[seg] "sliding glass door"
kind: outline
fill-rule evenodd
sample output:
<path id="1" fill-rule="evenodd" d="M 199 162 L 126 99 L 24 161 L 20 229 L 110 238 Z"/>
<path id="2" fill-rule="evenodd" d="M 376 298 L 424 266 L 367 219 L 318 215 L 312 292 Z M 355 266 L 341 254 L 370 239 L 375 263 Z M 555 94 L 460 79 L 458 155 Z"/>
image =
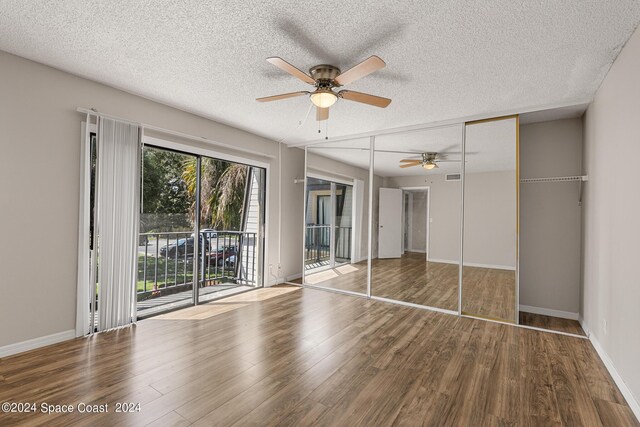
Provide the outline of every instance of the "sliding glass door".
<path id="1" fill-rule="evenodd" d="M 142 194 L 138 259 L 137 310 L 140 317 L 191 304 L 193 300 L 194 256 L 195 246 L 196 224 L 194 212 L 196 197 L 194 184 L 187 174 L 189 166 L 197 163 L 197 156 L 147 146 L 143 147 L 142 183 Z"/>
<path id="2" fill-rule="evenodd" d="M 266 174 L 264 169 L 243 164 L 145 145 L 143 149 L 141 218 L 138 258 L 137 311 L 139 318 L 252 289 L 262 285 L 264 235 L 265 185 Z"/>

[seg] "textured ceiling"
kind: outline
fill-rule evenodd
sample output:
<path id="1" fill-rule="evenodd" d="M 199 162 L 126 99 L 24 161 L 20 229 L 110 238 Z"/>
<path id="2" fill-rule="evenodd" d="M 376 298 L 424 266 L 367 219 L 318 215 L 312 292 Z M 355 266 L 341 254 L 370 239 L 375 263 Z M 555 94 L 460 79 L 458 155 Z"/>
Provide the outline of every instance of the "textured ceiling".
<path id="1" fill-rule="evenodd" d="M 3 0 L 0 4 L 0 49 L 243 129 L 291 144 L 319 139 L 317 125 L 312 114 L 304 121 L 309 102 L 305 97 L 264 104 L 256 103 L 256 97 L 307 89 L 305 84 L 283 73 L 265 61 L 268 56 L 279 56 L 304 70 L 319 63 L 330 63 L 345 70 L 375 53 L 384 59 L 388 67 L 346 87 L 391 98 L 394 102 L 385 110 L 340 100 L 331 110 L 327 136 L 347 135 L 495 112 L 511 111 L 532 106 L 579 103 L 590 100 L 619 51 L 640 20 L 640 2 L 632 0 L 547 0 L 474 2 L 445 0 L 399 1 L 341 1 L 305 2 L 286 0 L 264 2 L 183 0 L 179 1 Z"/>

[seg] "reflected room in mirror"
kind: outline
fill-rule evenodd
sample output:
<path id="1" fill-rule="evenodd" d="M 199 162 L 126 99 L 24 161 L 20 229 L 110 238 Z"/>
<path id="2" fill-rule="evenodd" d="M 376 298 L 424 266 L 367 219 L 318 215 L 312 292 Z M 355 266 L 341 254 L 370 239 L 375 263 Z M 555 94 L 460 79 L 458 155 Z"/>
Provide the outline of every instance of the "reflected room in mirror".
<path id="1" fill-rule="evenodd" d="M 367 294 L 368 211 L 370 146 L 369 137 L 363 139 L 326 143 L 311 146 L 307 148 L 305 206 L 305 222 L 303 256 L 304 262 L 302 283 L 340 291 L 362 294 Z"/>
<path id="2" fill-rule="evenodd" d="M 376 215 L 373 228 L 372 296 L 399 302 L 445 310 L 454 313 L 458 311 L 461 208 L 461 181 L 462 131 L 461 125 L 455 125 L 376 137 L 374 147 L 374 174 L 382 178 L 382 185 L 374 188 L 374 211 Z"/>

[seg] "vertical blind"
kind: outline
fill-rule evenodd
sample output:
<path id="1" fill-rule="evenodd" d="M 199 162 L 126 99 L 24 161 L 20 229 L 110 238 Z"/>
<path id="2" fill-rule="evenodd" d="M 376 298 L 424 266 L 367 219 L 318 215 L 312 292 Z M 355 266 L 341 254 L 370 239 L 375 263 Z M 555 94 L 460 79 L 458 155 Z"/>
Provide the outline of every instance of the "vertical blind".
<path id="1" fill-rule="evenodd" d="M 96 213 L 96 224 L 98 240 L 98 331 L 106 330 L 126 325 L 135 321 L 136 311 L 137 255 L 140 202 L 140 144 L 139 129 L 137 125 L 101 117 L 99 120 L 98 137 Z"/>

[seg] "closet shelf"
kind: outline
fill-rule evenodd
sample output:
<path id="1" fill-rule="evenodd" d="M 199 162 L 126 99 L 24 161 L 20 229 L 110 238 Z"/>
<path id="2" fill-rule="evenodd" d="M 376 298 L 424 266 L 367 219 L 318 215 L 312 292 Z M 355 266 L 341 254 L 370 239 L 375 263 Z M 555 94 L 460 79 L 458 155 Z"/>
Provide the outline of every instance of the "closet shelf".
<path id="1" fill-rule="evenodd" d="M 519 183 L 532 183 L 553 182 L 561 182 L 580 181 L 578 182 L 588 181 L 588 176 L 584 175 L 585 176 L 577 176 L 555 177 L 529 178 L 521 179 Z"/>

